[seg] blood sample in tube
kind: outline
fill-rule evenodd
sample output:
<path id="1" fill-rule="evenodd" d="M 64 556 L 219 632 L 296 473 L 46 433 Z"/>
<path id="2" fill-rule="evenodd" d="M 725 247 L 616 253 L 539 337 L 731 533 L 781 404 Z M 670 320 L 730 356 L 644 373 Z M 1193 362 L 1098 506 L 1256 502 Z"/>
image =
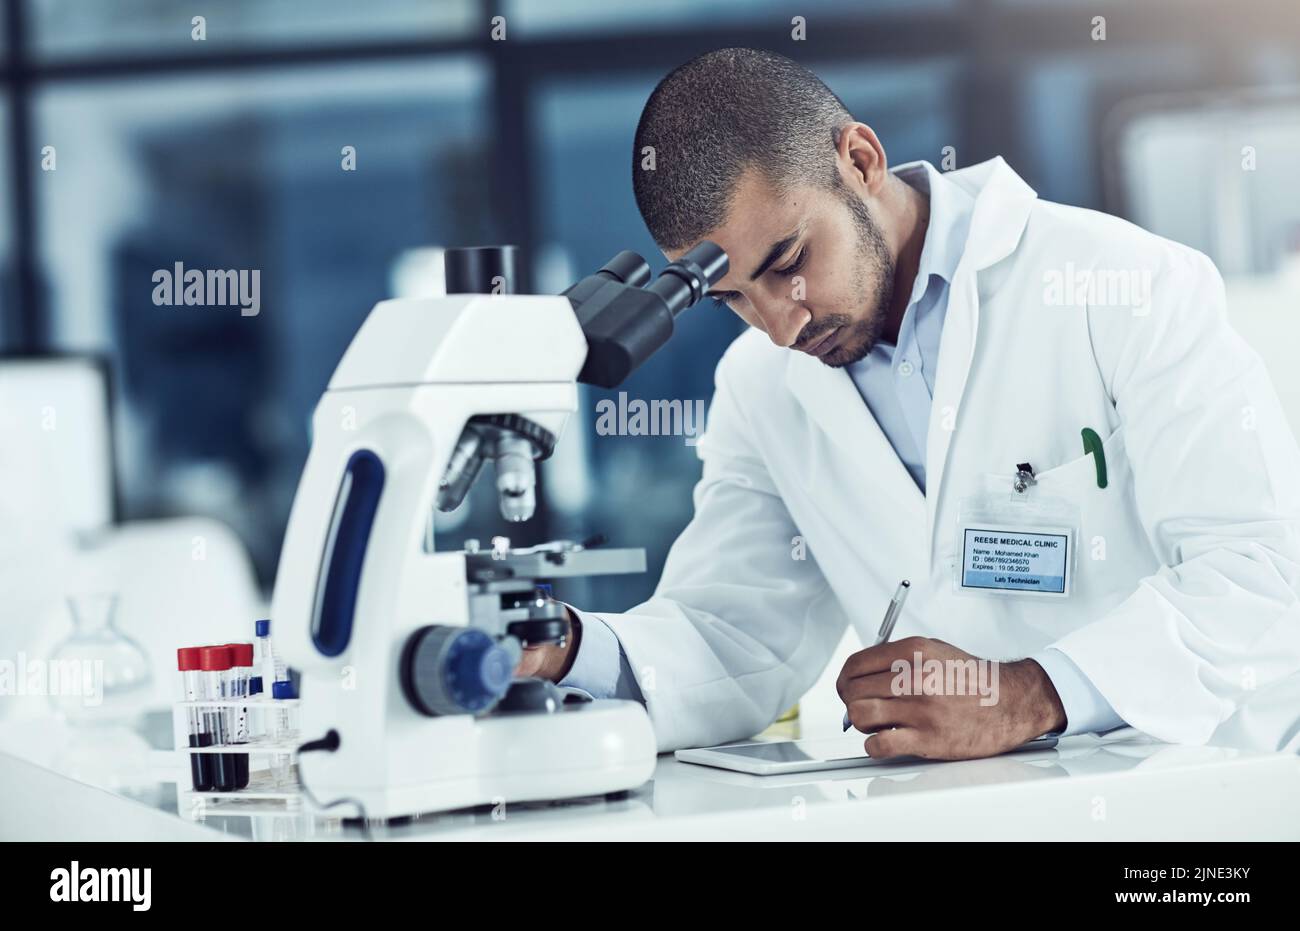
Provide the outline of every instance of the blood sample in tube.
<path id="1" fill-rule="evenodd" d="M 226 645 L 231 649 L 232 667 L 229 674 L 230 698 L 245 699 L 250 695 L 249 689 L 253 662 L 254 649 L 252 643 L 232 643 Z M 230 709 L 231 733 L 231 744 L 247 744 L 250 738 L 249 721 L 249 708 L 246 703 Z M 234 754 L 236 769 L 236 788 L 246 788 L 249 781 L 249 755 L 245 753 Z"/>
<path id="2" fill-rule="evenodd" d="M 232 665 L 231 648 L 224 646 L 203 647 L 200 653 L 200 666 L 203 673 L 205 700 L 221 700 L 229 698 L 229 672 Z M 235 753 L 210 754 L 214 762 L 213 771 L 213 787 L 218 791 L 232 791 L 237 788 Z M 205 709 L 208 729 L 213 736 L 213 746 L 224 746 L 230 743 L 230 708 L 225 706 Z"/>
<path id="3" fill-rule="evenodd" d="M 178 669 L 182 680 L 182 699 L 187 702 L 197 701 L 203 693 L 200 665 L 200 647 L 185 647 L 177 650 Z M 191 753 L 189 757 L 193 788 L 197 791 L 210 791 L 213 786 L 211 754 Z M 186 710 L 187 717 L 188 743 L 191 748 L 211 746 L 212 737 L 205 729 L 204 718 L 199 709 L 190 706 Z"/>

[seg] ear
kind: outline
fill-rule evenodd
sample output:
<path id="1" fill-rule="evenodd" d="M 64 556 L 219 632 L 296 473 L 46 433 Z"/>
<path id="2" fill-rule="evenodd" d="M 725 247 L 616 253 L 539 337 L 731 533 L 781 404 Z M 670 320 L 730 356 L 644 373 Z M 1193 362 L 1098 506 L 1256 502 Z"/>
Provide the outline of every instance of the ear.
<path id="1" fill-rule="evenodd" d="M 876 196 L 888 178 L 888 165 L 885 150 L 874 132 L 868 125 L 854 121 L 841 129 L 837 145 L 837 160 L 842 178 L 851 189 L 870 196 Z"/>

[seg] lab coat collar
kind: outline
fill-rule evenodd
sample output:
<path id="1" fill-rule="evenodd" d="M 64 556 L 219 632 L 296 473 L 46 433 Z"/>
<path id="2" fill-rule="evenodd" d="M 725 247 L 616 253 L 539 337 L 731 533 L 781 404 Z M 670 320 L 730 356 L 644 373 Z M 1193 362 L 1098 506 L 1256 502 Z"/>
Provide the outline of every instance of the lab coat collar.
<path id="1" fill-rule="evenodd" d="M 933 546 L 937 502 L 942 491 L 945 461 L 973 354 L 978 325 L 978 296 L 974 273 L 1001 261 L 1017 247 L 1037 195 L 999 156 L 984 163 L 947 173 L 943 177 L 976 198 L 965 247 L 953 278 L 941 342 L 927 446 L 927 489 L 924 498 L 864 403 L 845 368 L 829 368 L 813 356 L 791 350 L 787 363 L 787 385 L 813 420 L 848 454 L 864 465 L 864 480 L 879 483 L 879 492 L 916 505 L 918 521 L 924 512 L 927 524 L 927 536 Z M 895 170 L 921 169 L 925 163 L 907 163 Z"/>
<path id="2" fill-rule="evenodd" d="M 987 268 L 1005 258 L 1016 248 L 1023 234 L 1033 204 L 1037 198 L 1036 192 L 1008 166 L 1002 157 L 998 156 L 983 163 L 949 172 L 942 177 L 975 196 L 975 207 L 958 273 L 966 266 L 975 271 Z"/>
<path id="3" fill-rule="evenodd" d="M 975 270 L 987 268 L 1008 256 L 1019 242 L 1030 213 L 1030 208 L 1039 195 L 999 155 L 977 165 L 942 173 L 926 161 L 909 161 L 890 170 L 895 174 L 914 173 L 929 169 L 933 174 L 975 198 L 975 211 L 961 258 L 962 263 L 970 263 Z M 983 230 L 979 238 L 975 238 L 975 229 Z"/>
<path id="4" fill-rule="evenodd" d="M 965 249 L 950 289 L 948 306 L 941 340 L 927 441 L 926 461 L 927 479 L 927 526 L 933 559 L 938 508 L 941 495 L 945 494 L 946 462 L 952 438 L 960 422 L 960 411 L 978 333 L 979 311 L 977 273 L 1008 257 L 1020 243 L 1037 195 L 999 156 L 983 163 L 947 174 L 947 179 L 969 191 L 976 199 Z"/>

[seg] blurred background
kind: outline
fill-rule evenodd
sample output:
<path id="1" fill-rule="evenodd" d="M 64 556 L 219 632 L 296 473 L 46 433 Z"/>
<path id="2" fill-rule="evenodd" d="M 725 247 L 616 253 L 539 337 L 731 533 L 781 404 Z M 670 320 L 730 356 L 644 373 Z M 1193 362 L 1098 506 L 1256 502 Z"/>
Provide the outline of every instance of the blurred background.
<path id="1" fill-rule="evenodd" d="M 309 446 L 308 417 L 347 343 L 373 304 L 386 297 L 436 292 L 441 247 L 506 242 L 520 246 L 534 291 L 557 292 L 625 247 L 663 264 L 636 212 L 630 184 L 632 135 L 642 105 L 660 76 L 694 54 L 732 44 L 771 48 L 811 66 L 882 139 L 894 164 L 919 158 L 963 167 L 1000 154 L 1046 199 L 1111 211 L 1209 253 L 1229 279 L 1237 323 L 1267 356 L 1294 418 L 1300 399 L 1288 357 L 1299 344 L 1296 257 L 1300 249 L 1300 11 L 1294 0 L 857 0 L 366 0 L 227 0 L 209 5 L 165 0 L 2 0 L 0 14 L 0 554 L 9 622 L 63 590 L 65 567 L 99 546 L 136 574 L 134 602 L 185 627 L 220 619 L 242 638 L 271 586 L 292 496 Z M 609 393 L 584 388 L 583 411 L 544 476 L 540 515 L 509 534 L 517 544 L 603 534 L 614 544 L 648 548 L 647 575 L 577 584 L 559 593 L 591 609 L 624 610 L 651 593 L 670 542 L 689 519 L 698 463 L 684 437 L 595 437 L 594 404 Z M 709 401 L 715 362 L 742 326 L 724 307 L 703 305 L 681 318 L 675 341 L 622 387 L 631 398 Z M 260 270 L 261 313 L 154 305 L 152 272 L 184 266 Z M 490 497 L 478 496 L 439 528 L 442 546 L 503 531 Z M 806 40 L 791 39 L 794 16 L 804 17 Z M 354 147 L 356 170 L 343 170 L 344 147 Z M 187 590 L 185 602 L 157 593 Z"/>

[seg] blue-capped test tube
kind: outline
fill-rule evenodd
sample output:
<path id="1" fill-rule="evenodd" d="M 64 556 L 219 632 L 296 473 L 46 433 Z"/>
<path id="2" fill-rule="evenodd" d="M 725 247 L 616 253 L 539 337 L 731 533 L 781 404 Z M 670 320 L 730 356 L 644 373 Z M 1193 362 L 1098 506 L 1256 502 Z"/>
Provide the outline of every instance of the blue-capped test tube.
<path id="1" fill-rule="evenodd" d="M 274 666 L 274 653 L 270 637 L 270 619 L 260 619 L 255 622 L 254 660 L 250 683 L 250 694 L 269 693 L 271 684 L 277 681 Z"/>
<path id="2" fill-rule="evenodd" d="M 272 713 L 274 732 L 273 738 L 276 744 L 293 744 L 298 738 L 296 719 L 296 706 L 288 702 L 297 697 L 293 684 L 287 677 L 273 683 L 272 697 L 277 704 Z M 273 777 L 276 783 L 283 785 L 290 783 L 291 777 L 292 754 L 288 753 L 278 753 L 273 756 L 272 763 Z"/>

